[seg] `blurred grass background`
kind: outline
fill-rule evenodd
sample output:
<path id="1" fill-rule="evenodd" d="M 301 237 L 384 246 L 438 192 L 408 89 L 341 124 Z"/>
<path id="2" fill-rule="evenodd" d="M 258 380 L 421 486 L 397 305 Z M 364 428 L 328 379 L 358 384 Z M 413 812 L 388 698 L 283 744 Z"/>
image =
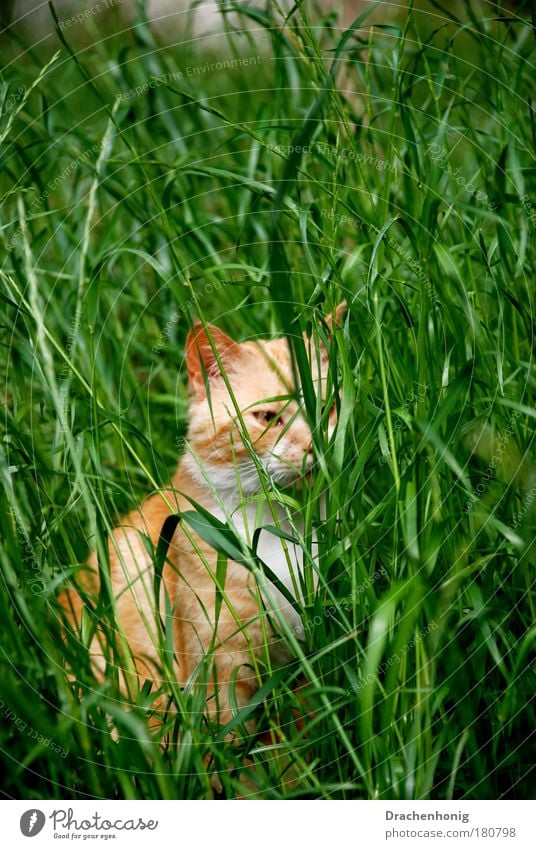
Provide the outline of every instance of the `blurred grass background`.
<path id="1" fill-rule="evenodd" d="M 245 757 L 255 765 L 254 782 L 261 798 L 527 798 L 534 764 L 534 417 L 535 124 L 532 101 L 535 51 L 529 4 L 430 4 L 416 10 L 366 6 L 361 18 L 345 31 L 333 11 L 300 2 L 286 19 L 271 4 L 257 9 L 230 3 L 235 21 L 214 38 L 163 38 L 139 5 L 127 24 L 118 6 L 70 27 L 57 11 L 54 35 L 32 41 L 27 27 L 14 26 L 2 35 L 0 144 L 2 357 L 4 412 L 0 465 L 5 508 L 1 511 L 1 737 L 7 797 L 210 798 L 214 795 L 204 762 L 209 755 L 220 772 L 223 796 L 234 797 Z M 313 484 L 301 496 L 308 515 L 321 490 L 328 494 L 328 517 L 319 530 L 324 587 L 302 617 L 306 643 L 295 663 L 267 679 L 258 727 L 272 730 L 272 743 L 242 731 L 242 746 L 231 747 L 203 717 L 204 681 L 171 696 L 177 710 L 163 730 L 149 729 L 146 692 L 125 709 L 112 674 L 104 685 L 94 682 L 83 641 L 62 635 L 55 597 L 120 515 L 170 479 L 185 431 L 187 408 L 184 341 L 193 316 L 201 314 L 239 339 L 309 326 L 343 297 L 349 301 L 349 317 L 331 347 L 342 391 L 338 431 Z M 304 732 L 292 720 L 293 684 L 304 671 L 314 715 Z M 65 663 L 77 669 L 77 683 L 66 681 Z M 110 717 L 121 733 L 118 741 L 110 734 Z"/>

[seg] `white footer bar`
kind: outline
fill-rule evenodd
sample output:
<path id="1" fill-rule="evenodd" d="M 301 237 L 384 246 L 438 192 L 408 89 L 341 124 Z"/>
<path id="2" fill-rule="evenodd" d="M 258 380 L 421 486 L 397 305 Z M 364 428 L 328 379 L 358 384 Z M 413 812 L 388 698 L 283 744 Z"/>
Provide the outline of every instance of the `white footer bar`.
<path id="1" fill-rule="evenodd" d="M 534 849 L 536 842 L 534 819 L 534 803 L 529 801 L 392 802 L 386 801 L 301 801 L 277 802 L 249 801 L 208 802 L 198 801 L 23 801 L 2 801 L 0 808 L 2 816 L 1 844 L 7 848 L 24 846 L 42 849 L 70 844 L 117 847 L 121 849 L 138 846 L 148 849 L 191 849 L 228 849 L 250 845 L 256 849 L 373 849 L 377 847 L 467 849 L 482 847 L 510 847 L 514 849 Z"/>

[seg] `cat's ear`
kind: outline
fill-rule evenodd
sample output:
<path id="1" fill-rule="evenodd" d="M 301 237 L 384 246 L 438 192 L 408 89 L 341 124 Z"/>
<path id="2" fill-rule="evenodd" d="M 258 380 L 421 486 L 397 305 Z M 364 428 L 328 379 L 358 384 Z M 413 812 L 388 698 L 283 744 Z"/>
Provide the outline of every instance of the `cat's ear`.
<path id="1" fill-rule="evenodd" d="M 348 308 L 347 302 L 345 301 L 340 302 L 335 309 L 324 317 L 324 321 L 330 335 L 335 328 L 341 325 Z M 320 350 L 323 361 L 328 359 L 328 353 L 323 343 L 320 342 Z"/>
<path id="2" fill-rule="evenodd" d="M 187 337 L 185 350 L 188 373 L 190 384 L 196 392 L 204 389 L 205 380 L 221 376 L 220 361 L 222 368 L 230 370 L 240 357 L 241 353 L 240 345 L 233 340 L 218 328 L 210 324 L 203 326 L 200 322 L 196 322 Z"/>
<path id="3" fill-rule="evenodd" d="M 330 331 L 336 327 L 340 326 L 348 309 L 348 305 L 346 300 L 342 300 L 337 306 L 333 312 L 328 314 L 324 319 L 327 326 Z"/>

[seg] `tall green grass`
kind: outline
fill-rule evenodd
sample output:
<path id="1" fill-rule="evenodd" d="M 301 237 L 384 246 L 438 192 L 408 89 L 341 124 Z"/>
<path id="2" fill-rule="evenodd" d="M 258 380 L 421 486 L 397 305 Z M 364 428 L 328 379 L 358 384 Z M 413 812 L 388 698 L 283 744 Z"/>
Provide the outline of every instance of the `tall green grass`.
<path id="1" fill-rule="evenodd" d="M 301 1 L 285 20 L 273 11 L 232 7 L 250 30 L 231 26 L 220 41 L 181 40 L 164 46 L 142 14 L 126 29 L 117 10 L 80 28 L 62 28 L 42 45 L 27 45 L 24 30 L 3 35 L 1 144 L 2 368 L 5 401 L 1 467 L 1 740 L 7 797 L 213 798 L 207 760 L 218 770 L 224 798 L 244 792 L 239 769 L 248 761 L 250 789 L 264 798 L 485 798 L 529 796 L 534 755 L 533 679 L 535 524 L 533 309 L 536 218 L 533 108 L 534 29 L 524 15 L 472 3 L 400 13 L 372 8 L 346 32 Z M 320 589 L 304 610 L 297 662 L 266 674 L 257 700 L 234 719 L 238 746 L 204 717 L 208 662 L 189 687 L 166 689 L 174 707 L 161 730 L 150 726 L 146 689 L 126 707 L 113 673 L 104 684 L 93 679 L 85 647 L 95 614 L 88 613 L 82 641 L 62 630 L 56 597 L 125 511 L 168 482 L 182 447 L 188 413 L 183 344 L 194 315 L 216 323 L 239 340 L 282 333 L 298 339 L 345 297 L 349 315 L 329 343 L 339 400 L 338 432 L 329 446 L 318 437 L 318 472 L 299 494 L 307 529 L 318 526 Z M 304 728 L 293 719 L 305 698 L 309 714 Z M 110 660 L 118 650 L 112 622 L 108 622 Z M 307 384 L 307 367 L 296 344 L 297 369 Z M 326 518 L 319 522 L 319 494 L 326 496 Z M 255 713 L 259 737 L 243 725 Z M 305 680 L 305 695 L 296 695 L 297 680 Z M 234 56 L 234 66 L 209 69 Z"/>

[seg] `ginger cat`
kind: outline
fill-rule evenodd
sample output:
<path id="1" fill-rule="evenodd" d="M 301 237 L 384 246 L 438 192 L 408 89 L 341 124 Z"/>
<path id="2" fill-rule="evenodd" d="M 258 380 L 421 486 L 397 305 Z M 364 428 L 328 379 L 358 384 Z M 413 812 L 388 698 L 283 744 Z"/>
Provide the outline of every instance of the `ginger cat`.
<path id="1" fill-rule="evenodd" d="M 134 675 L 121 671 L 123 687 L 134 694 L 147 678 L 159 686 L 164 673 L 157 646 L 158 617 L 154 601 L 154 560 L 144 534 L 156 549 L 164 522 L 171 513 L 193 510 L 192 500 L 223 521 L 229 521 L 249 546 L 256 527 L 277 524 L 282 531 L 294 535 L 282 505 L 259 497 L 271 480 L 282 487 L 299 479 L 313 467 L 312 434 L 292 391 L 293 381 L 291 359 L 286 339 L 237 343 L 215 327 L 197 324 L 186 338 L 186 361 L 191 392 L 187 446 L 168 489 L 153 495 L 126 516 L 109 541 L 111 583 L 115 606 L 115 619 L 131 651 Z M 223 724 L 231 718 L 233 701 L 242 707 L 260 685 L 259 675 L 266 649 L 276 663 L 292 656 L 281 631 L 299 624 L 299 614 L 268 579 L 229 559 L 220 611 L 216 612 L 216 551 L 182 521 L 173 534 L 162 576 L 160 613 L 165 609 L 163 597 L 166 592 L 173 612 L 173 675 L 182 687 L 209 650 L 212 654 L 214 671 L 208 691 L 208 713 Z M 301 600 L 302 548 L 264 529 L 260 534 L 257 553 L 297 600 Z M 327 353 L 322 346 L 316 352 L 311 348 L 311 371 L 316 394 L 325 397 L 328 371 Z M 59 599 L 72 625 L 80 625 L 83 603 L 75 589 L 67 589 Z M 96 596 L 98 585 L 97 555 L 94 551 L 81 578 L 86 592 Z M 106 674 L 99 632 L 90 647 L 99 676 Z M 328 326 L 338 323 L 346 307 L 343 302 L 327 320 Z M 334 406 L 329 415 L 329 429 L 335 426 L 336 412 Z M 264 488 L 258 464 L 266 471 Z"/>

